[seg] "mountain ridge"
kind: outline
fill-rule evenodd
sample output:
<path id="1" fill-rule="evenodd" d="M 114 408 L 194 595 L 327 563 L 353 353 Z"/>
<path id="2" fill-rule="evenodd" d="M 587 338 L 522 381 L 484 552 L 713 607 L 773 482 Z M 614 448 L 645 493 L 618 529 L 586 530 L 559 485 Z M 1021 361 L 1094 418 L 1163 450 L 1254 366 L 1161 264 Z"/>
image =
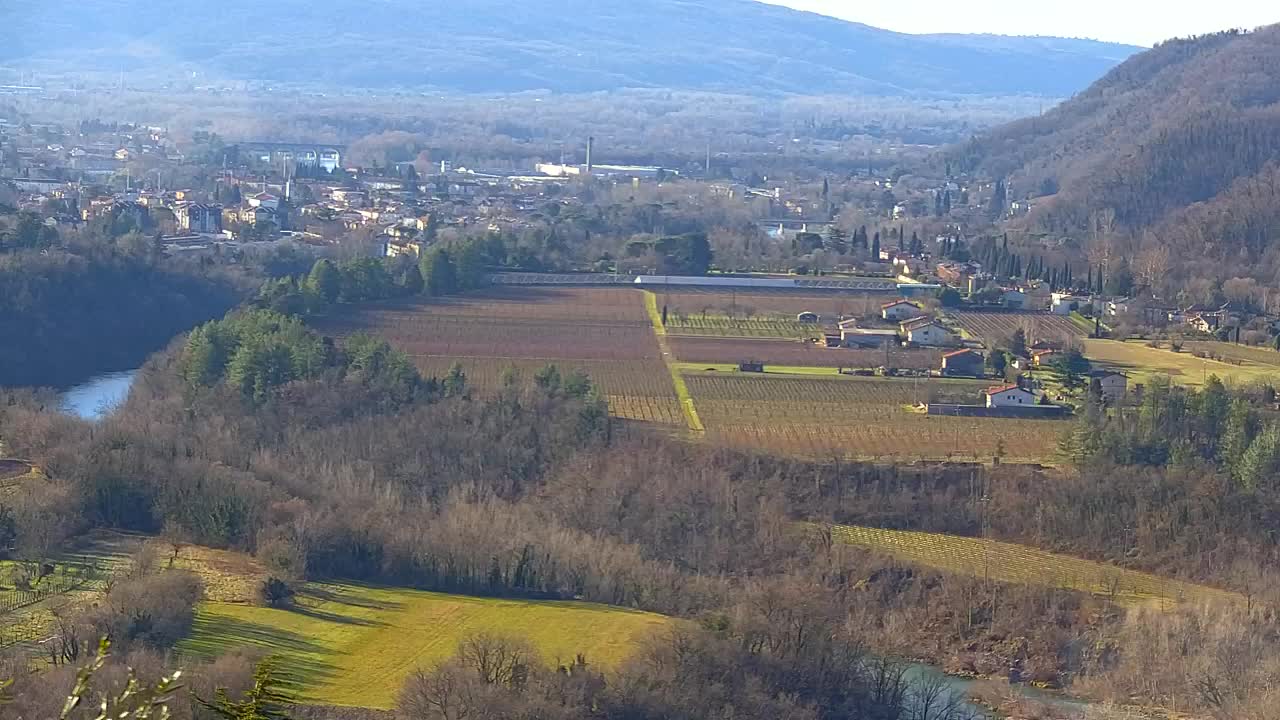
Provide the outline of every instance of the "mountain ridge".
<path id="1" fill-rule="evenodd" d="M 811 94 L 952 94 L 1069 96 L 1141 48 L 1085 40 L 953 35 L 910 35 L 750 0 L 649 0 L 643 4 L 614 0 L 470 0 L 466 3 L 369 0 L 357 6 L 298 0 L 275 0 L 269 5 L 230 0 L 215 5 L 189 0 L 83 0 L 72 15 L 39 0 L 13 0 L 0 9 L 0 22 L 14 29 L 12 42 L 0 49 L 0 63 L 48 71 L 85 69 L 137 72 L 202 73 L 209 78 L 379 88 L 428 88 L 467 92 L 588 92 L 636 88 Z"/>
<path id="2" fill-rule="evenodd" d="M 986 133 L 951 152 L 961 169 L 1007 181 L 1013 198 L 1033 197 L 1034 209 L 1022 222 L 1030 232 L 1122 240 L 1130 254 L 1169 251 L 1182 277 L 1200 274 L 1195 265 L 1209 259 L 1243 261 L 1251 273 L 1273 281 L 1280 270 L 1280 24 L 1249 32 L 1233 31 L 1164 43 L 1121 64 L 1089 88 L 1041 116 L 1019 120 Z"/>

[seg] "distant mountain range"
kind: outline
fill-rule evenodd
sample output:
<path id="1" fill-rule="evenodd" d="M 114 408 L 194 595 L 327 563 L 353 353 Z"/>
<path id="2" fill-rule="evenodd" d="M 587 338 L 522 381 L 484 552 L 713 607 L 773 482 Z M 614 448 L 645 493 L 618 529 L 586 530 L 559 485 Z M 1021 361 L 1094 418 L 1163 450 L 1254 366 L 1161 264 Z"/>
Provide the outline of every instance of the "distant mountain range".
<path id="1" fill-rule="evenodd" d="M 0 4 L 0 26 L 6 27 L 0 66 L 48 72 L 127 72 L 150 78 L 196 77 L 365 88 L 429 88 L 459 92 L 500 93 L 539 90 L 586 92 L 634 88 L 661 88 L 751 93 L 928 95 L 953 94 L 1070 96 L 1141 48 L 1083 40 L 967 35 L 908 35 L 748 0 L 300 0 L 78 0 L 71 5 L 43 0 L 8 0 Z"/>
<path id="2" fill-rule="evenodd" d="M 1172 253 L 1173 268 L 1203 263 L 1206 258 L 1233 261 L 1220 271 L 1278 279 L 1280 271 L 1280 24 L 1249 33 L 1225 33 L 1165 43 L 1120 65 L 1083 93 L 1040 116 L 1021 120 L 991 131 L 954 152 L 962 168 L 1007 180 L 1011 198 L 1038 197 L 1028 223 L 1030 230 L 1092 237 L 1123 236 L 1134 250 L 1166 249 Z"/>

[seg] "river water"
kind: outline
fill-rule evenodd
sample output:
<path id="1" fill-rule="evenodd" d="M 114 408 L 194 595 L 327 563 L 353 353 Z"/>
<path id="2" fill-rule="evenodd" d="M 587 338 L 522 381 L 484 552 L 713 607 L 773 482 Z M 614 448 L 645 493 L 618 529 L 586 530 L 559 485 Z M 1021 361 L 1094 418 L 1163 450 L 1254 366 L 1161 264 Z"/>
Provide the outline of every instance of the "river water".
<path id="1" fill-rule="evenodd" d="M 99 420 L 107 416 L 126 399 L 133 382 L 137 374 L 137 370 L 102 374 L 68 389 L 61 394 L 63 410 L 86 420 Z"/>

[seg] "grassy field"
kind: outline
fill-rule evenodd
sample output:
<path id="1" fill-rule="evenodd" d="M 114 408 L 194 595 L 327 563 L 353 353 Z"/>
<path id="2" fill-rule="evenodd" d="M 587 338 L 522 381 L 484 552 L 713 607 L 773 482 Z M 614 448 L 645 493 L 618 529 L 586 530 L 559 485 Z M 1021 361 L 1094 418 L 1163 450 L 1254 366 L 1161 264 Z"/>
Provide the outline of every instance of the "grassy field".
<path id="1" fill-rule="evenodd" d="M 1280 364 L 1259 362 L 1258 358 L 1240 356 L 1230 363 L 1196 357 L 1188 348 L 1176 353 L 1166 348 L 1151 348 L 1141 341 L 1085 340 L 1086 356 L 1095 363 L 1128 372 L 1131 383 L 1149 383 L 1154 376 L 1167 376 L 1175 383 L 1195 387 L 1202 386 L 1209 376 L 1216 375 L 1225 382 L 1249 383 L 1254 382 L 1275 382 L 1280 379 Z"/>
<path id="2" fill-rule="evenodd" d="M 1222 601 L 1244 601 L 1240 595 L 1222 590 L 1168 579 L 1115 566 L 1052 553 L 1021 545 L 977 538 L 850 526 L 832 526 L 833 536 L 840 541 L 881 551 L 903 561 L 953 573 L 990 579 L 995 581 L 1087 592 L 1130 605 L 1138 604 Z"/>
<path id="3" fill-rule="evenodd" d="M 278 610 L 235 603 L 207 602 L 200 608 L 192 636 L 178 647 L 183 654 L 211 657 L 242 646 L 258 647 L 282 658 L 289 673 L 286 679 L 303 701 L 384 709 L 392 707 L 402 683 L 415 669 L 431 667 L 452 656 L 462 638 L 479 632 L 525 637 L 539 650 L 546 662 L 569 661 L 581 651 L 593 665 L 616 668 L 646 636 L 665 627 L 671 621 L 661 616 L 588 603 L 489 599 L 398 589 L 332 584 L 310 584 L 303 590 L 297 610 Z"/>

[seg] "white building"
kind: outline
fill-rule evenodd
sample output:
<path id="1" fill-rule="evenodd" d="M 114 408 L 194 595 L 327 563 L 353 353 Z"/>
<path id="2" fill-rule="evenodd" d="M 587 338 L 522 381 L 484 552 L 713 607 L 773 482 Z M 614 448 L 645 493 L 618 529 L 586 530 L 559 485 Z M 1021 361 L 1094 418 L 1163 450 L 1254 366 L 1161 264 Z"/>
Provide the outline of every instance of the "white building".
<path id="1" fill-rule="evenodd" d="M 994 387 L 983 391 L 986 401 L 986 407 L 990 408 L 1007 407 L 1023 407 L 1036 405 L 1036 398 L 1035 394 L 1016 385 Z"/>
<path id="2" fill-rule="evenodd" d="M 902 322 L 901 321 L 919 317 L 923 314 L 920 306 L 905 300 L 900 300 L 888 303 L 882 305 L 882 318 L 888 320 Z"/>
<path id="3" fill-rule="evenodd" d="M 909 344 L 921 346 L 943 347 L 951 345 L 953 341 L 952 334 L 945 327 L 934 321 L 927 318 L 920 318 L 902 324 L 902 333 L 906 338 Z"/>

